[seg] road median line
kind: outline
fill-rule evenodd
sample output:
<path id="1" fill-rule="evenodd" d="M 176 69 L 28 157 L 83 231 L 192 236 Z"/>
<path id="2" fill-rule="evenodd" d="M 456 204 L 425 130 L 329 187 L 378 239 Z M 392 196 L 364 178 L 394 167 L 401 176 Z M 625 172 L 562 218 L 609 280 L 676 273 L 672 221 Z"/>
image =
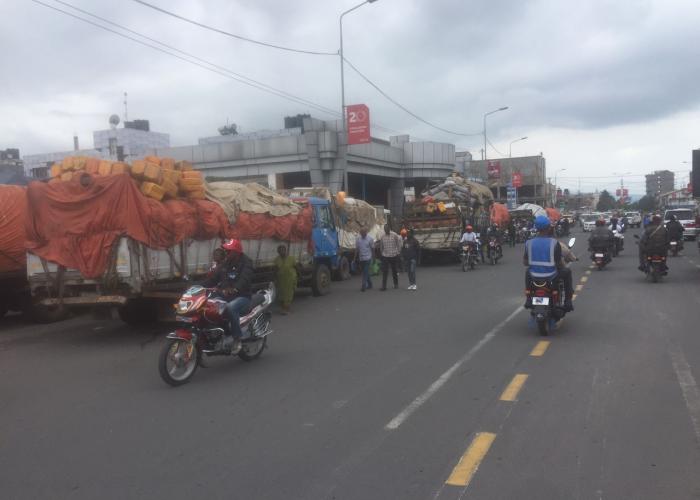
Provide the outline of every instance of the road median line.
<path id="1" fill-rule="evenodd" d="M 515 402 L 519 393 L 522 389 L 525 383 L 528 378 L 528 374 L 516 374 L 500 396 L 500 401 Z"/>
<path id="2" fill-rule="evenodd" d="M 482 348 L 495 337 L 496 334 L 501 330 L 519 313 L 524 310 L 522 306 L 518 306 L 511 314 L 484 335 L 480 341 L 476 344 L 460 359 L 455 363 L 436 380 L 422 393 L 385 425 L 385 430 L 395 430 L 399 427 L 417 410 L 437 392 L 441 389 L 444 384 L 460 369 L 463 364 L 467 362 Z"/>
<path id="3" fill-rule="evenodd" d="M 544 355 L 550 344 L 550 341 L 547 341 L 543 340 L 538 342 L 529 355 L 535 357 L 540 357 Z"/>
<path id="4" fill-rule="evenodd" d="M 582 290 L 583 289 L 583 285 L 579 284 L 577 286 L 576 284 L 575 290 L 578 292 Z"/>
<path id="5" fill-rule="evenodd" d="M 453 486 L 467 487 L 487 453 L 496 437 L 495 433 L 481 432 L 476 435 L 447 480 L 446 484 Z"/>

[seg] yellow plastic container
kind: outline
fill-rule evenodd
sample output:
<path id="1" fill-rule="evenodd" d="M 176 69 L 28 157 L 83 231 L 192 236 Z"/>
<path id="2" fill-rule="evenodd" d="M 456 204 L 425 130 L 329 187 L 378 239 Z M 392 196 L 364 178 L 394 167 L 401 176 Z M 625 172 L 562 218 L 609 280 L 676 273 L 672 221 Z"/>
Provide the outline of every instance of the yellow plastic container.
<path id="1" fill-rule="evenodd" d="M 193 167 L 191 162 L 182 160 L 184 161 L 179 161 L 175 163 L 175 168 L 184 172 L 184 171 L 188 171 L 193 170 Z"/>
<path id="2" fill-rule="evenodd" d="M 175 160 L 172 158 L 161 158 L 160 162 L 160 166 L 164 169 L 169 170 L 174 170 L 175 168 Z"/>
<path id="3" fill-rule="evenodd" d="M 181 178 L 181 172 L 176 170 L 171 170 L 165 169 L 163 170 L 162 171 L 163 177 L 163 181 L 167 180 L 176 185 L 178 185 Z"/>
<path id="4" fill-rule="evenodd" d="M 130 169 L 129 165 L 127 163 L 121 162 L 115 162 L 112 164 L 111 173 L 114 174 L 120 174 L 129 173 Z"/>
<path id="5" fill-rule="evenodd" d="M 160 185 L 163 179 L 161 166 L 152 162 L 146 161 L 145 169 L 143 176 L 146 181 L 149 181 Z"/>
<path id="6" fill-rule="evenodd" d="M 144 176 L 146 164 L 145 160 L 133 160 L 131 170 L 131 175 L 141 180 Z"/>
<path id="7" fill-rule="evenodd" d="M 204 186 L 203 182 L 199 179 L 194 179 L 182 178 L 179 183 L 179 186 L 182 191 L 187 192 L 202 191 L 204 190 Z"/>
<path id="8" fill-rule="evenodd" d="M 62 181 L 70 181 L 73 177 L 73 172 L 68 171 L 70 172 L 65 172 L 61 174 L 60 179 Z"/>
<path id="9" fill-rule="evenodd" d="M 164 190 L 166 195 L 171 198 L 176 198 L 178 194 L 178 185 L 168 180 L 164 179 L 162 185 L 161 185 Z"/>
<path id="10" fill-rule="evenodd" d="M 62 166 L 59 162 L 58 164 L 55 164 L 50 167 L 50 176 L 53 178 L 59 177 L 61 175 L 62 171 Z"/>
<path id="11" fill-rule="evenodd" d="M 182 178 L 185 179 L 195 179 L 201 181 L 199 182 L 203 181 L 203 179 L 202 172 L 197 170 L 192 170 L 190 171 L 182 171 Z"/>
<path id="12" fill-rule="evenodd" d="M 141 192 L 145 195 L 151 198 L 156 200 L 161 201 L 166 191 L 160 186 L 154 183 L 150 182 L 144 182 L 141 186 Z"/>
<path id="13" fill-rule="evenodd" d="M 157 156 L 147 156 L 143 159 L 147 162 L 153 163 L 159 166 L 161 165 L 161 158 Z"/>
<path id="14" fill-rule="evenodd" d="M 97 173 L 101 176 L 106 176 L 111 174 L 112 170 L 112 162 L 108 160 L 102 160 L 101 162 L 100 160 L 98 167 L 98 171 Z"/>

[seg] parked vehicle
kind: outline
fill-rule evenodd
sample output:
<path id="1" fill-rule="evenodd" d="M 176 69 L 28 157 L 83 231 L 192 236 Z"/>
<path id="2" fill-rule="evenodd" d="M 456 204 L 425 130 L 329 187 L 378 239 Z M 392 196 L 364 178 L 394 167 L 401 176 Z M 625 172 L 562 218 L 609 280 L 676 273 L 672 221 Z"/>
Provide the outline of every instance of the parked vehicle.
<path id="1" fill-rule="evenodd" d="M 227 356 L 236 355 L 247 362 L 257 359 L 265 349 L 268 335 L 272 333 L 271 326 L 271 314 L 268 310 L 275 298 L 274 286 L 270 284 L 268 288 L 253 295 L 250 308 L 240 320 L 241 329 L 243 333 L 241 350 L 236 353 L 223 349 L 224 327 L 224 312 L 227 302 L 217 296 L 217 290 L 194 286 L 189 288 L 182 296 L 176 306 L 177 320 L 183 325 L 167 335 L 165 344 L 160 352 L 158 364 L 161 377 L 167 383 L 173 386 L 178 386 L 187 383 L 193 376 L 200 365 L 205 366 L 205 358 L 213 356 Z"/>
<path id="2" fill-rule="evenodd" d="M 415 202 L 404 206 L 403 226 L 412 228 L 415 236 L 421 247 L 421 251 L 424 256 L 431 254 L 448 254 L 456 255 L 460 247 L 459 243 L 463 232 L 466 218 L 460 205 L 455 202 L 446 202 L 441 205 L 442 210 L 438 209 L 435 204 Z"/>
<path id="3" fill-rule="evenodd" d="M 537 326 L 540 335 L 544 336 L 548 336 L 555 324 L 565 316 L 565 290 L 563 281 L 557 277 L 549 279 L 531 279 L 529 288 L 526 292 L 527 300 L 531 310 L 531 315 Z M 575 242 L 576 238 L 571 238 L 567 245 L 572 248 Z"/>
<path id="4" fill-rule="evenodd" d="M 36 304 L 56 313 L 65 309 L 89 306 L 117 306 L 121 319 L 132 324 L 155 320 L 159 312 L 171 314 L 169 307 L 192 282 L 204 276 L 210 267 L 213 250 L 221 244 L 219 238 L 205 241 L 188 239 L 165 250 L 151 248 L 128 237 L 122 237 L 111 251 L 109 268 L 97 279 L 87 279 L 76 270 L 62 268 L 31 253 L 27 253 L 27 275 L 32 295 Z M 311 240 L 287 241 L 269 238 L 242 241 L 244 252 L 252 259 L 256 269 L 255 284 L 261 286 L 271 281 L 275 270 L 274 261 L 277 256 L 277 247 L 282 244 L 288 247 L 288 254 L 295 257 L 300 266 L 299 287 L 311 287 L 314 296 L 325 295 L 330 291 L 332 272 L 349 272 L 349 262 L 339 246 L 338 233 L 332 217 L 330 200 L 308 197 L 303 202 L 312 206 L 312 229 Z"/>
<path id="5" fill-rule="evenodd" d="M 462 246 L 460 255 L 461 263 L 461 268 L 464 273 L 467 269 L 472 270 L 475 268 L 475 264 L 478 258 L 477 248 L 475 244 L 468 244 Z"/>
<path id="6" fill-rule="evenodd" d="M 675 215 L 676 220 L 680 222 L 684 228 L 684 232 L 683 235 L 684 239 L 695 240 L 699 229 L 696 221 L 696 217 L 693 209 L 687 208 L 681 208 L 679 209 L 670 209 L 665 211 L 664 216 L 664 222 L 668 222 L 671 215 Z"/>

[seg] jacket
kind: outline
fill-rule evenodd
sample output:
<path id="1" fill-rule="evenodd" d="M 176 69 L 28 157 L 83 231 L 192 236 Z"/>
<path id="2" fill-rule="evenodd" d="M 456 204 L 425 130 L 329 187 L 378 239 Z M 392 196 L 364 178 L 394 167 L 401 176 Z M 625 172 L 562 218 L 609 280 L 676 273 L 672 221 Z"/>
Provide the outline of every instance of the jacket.
<path id="1" fill-rule="evenodd" d="M 640 240 L 640 249 L 647 253 L 652 253 L 657 252 L 665 254 L 668 249 L 669 237 L 668 232 L 664 226 L 660 224 L 650 224 L 645 230 Z"/>
<path id="2" fill-rule="evenodd" d="M 589 237 L 589 247 L 593 248 L 608 247 L 612 245 L 614 241 L 614 235 L 612 231 L 606 227 L 595 227 Z"/>
<path id="3" fill-rule="evenodd" d="M 412 238 L 408 237 L 403 241 L 402 252 L 402 258 L 407 261 L 409 261 L 413 259 L 418 260 L 420 248 L 420 244 L 416 238 Z"/>
<path id="4" fill-rule="evenodd" d="M 562 257 L 561 248 L 558 241 L 555 238 L 539 236 L 529 240 L 525 244 L 525 249 L 524 262 L 529 268 L 530 275 L 534 278 L 543 278 L 548 279 L 553 278 L 558 274 L 558 269 L 561 265 Z"/>
<path id="5" fill-rule="evenodd" d="M 677 221 L 670 221 L 666 224 L 666 228 L 670 240 L 681 240 L 684 230 L 684 229 L 681 223 Z"/>
<path id="6" fill-rule="evenodd" d="M 215 269 L 212 274 L 205 281 L 203 285 L 208 288 L 216 287 L 222 290 L 233 289 L 238 290 L 235 296 L 229 294 L 224 297 L 227 300 L 231 300 L 237 296 L 250 298 L 252 295 L 252 285 L 254 274 L 254 267 L 252 262 L 245 254 L 241 254 L 239 262 L 235 264 L 227 260 Z"/>

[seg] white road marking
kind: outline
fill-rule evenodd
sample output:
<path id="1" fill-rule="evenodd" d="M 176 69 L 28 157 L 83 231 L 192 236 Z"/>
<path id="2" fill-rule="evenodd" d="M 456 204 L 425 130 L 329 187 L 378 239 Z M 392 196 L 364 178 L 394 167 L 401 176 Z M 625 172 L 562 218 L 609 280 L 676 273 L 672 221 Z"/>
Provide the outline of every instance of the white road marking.
<path id="1" fill-rule="evenodd" d="M 692 374 L 692 372 L 680 347 L 674 343 L 669 343 L 668 350 L 672 363 L 675 372 L 692 422 L 696 438 L 700 444 L 700 391 Z"/>
<path id="2" fill-rule="evenodd" d="M 508 323 L 520 312 L 524 310 L 521 304 L 505 319 L 485 334 L 483 338 L 475 345 L 460 359 L 454 364 L 429 386 L 428 389 L 416 398 L 404 409 L 391 420 L 385 427 L 386 430 L 395 430 L 401 425 L 418 409 L 434 395 L 454 374 L 462 365 L 468 361 L 482 348 Z"/>

